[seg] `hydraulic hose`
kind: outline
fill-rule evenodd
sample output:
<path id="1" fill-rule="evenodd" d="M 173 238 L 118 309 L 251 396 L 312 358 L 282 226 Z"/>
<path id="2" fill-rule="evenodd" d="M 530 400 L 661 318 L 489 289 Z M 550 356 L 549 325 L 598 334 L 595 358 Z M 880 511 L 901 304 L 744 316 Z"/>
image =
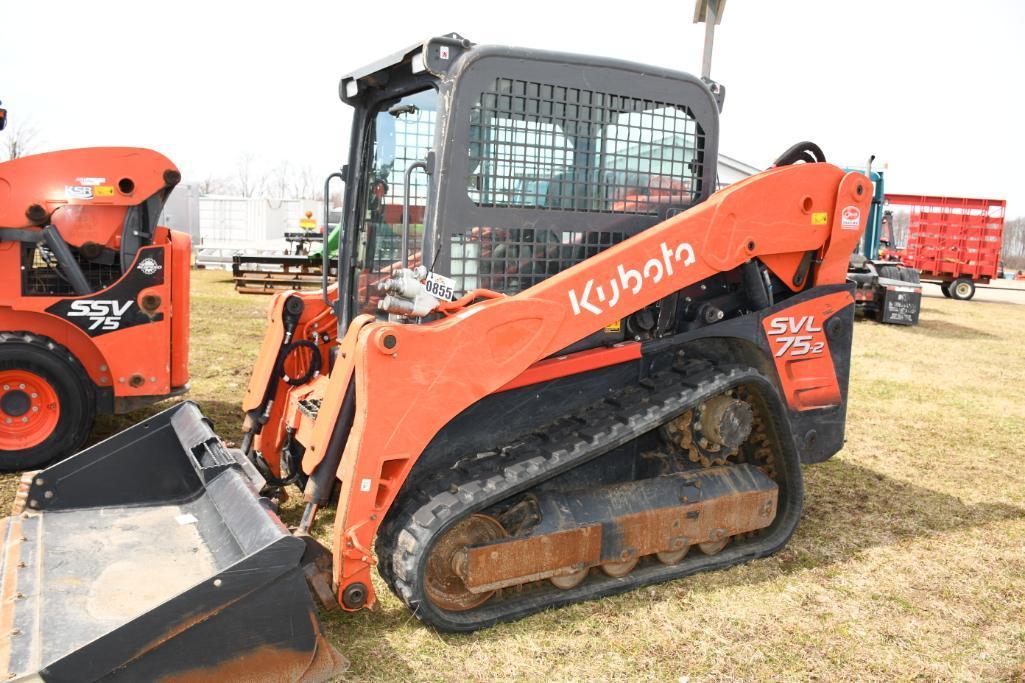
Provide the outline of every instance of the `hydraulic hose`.
<path id="1" fill-rule="evenodd" d="M 776 167 L 794 164 L 800 162 L 810 163 L 825 162 L 826 158 L 820 147 L 815 143 L 808 141 L 803 141 L 795 144 L 789 148 L 774 161 L 773 166 Z"/>
<path id="2" fill-rule="evenodd" d="M 305 306 L 302 300 L 295 296 L 291 296 L 286 299 L 282 312 L 282 321 L 284 328 L 283 339 L 274 365 L 274 369 L 268 379 L 261 402 L 257 408 L 247 413 L 247 428 L 242 440 L 241 449 L 248 457 L 252 451 L 252 443 L 255 436 L 260 433 L 262 426 L 268 419 L 278 381 L 281 379 L 283 362 L 289 351 L 291 346 L 292 339 Z"/>

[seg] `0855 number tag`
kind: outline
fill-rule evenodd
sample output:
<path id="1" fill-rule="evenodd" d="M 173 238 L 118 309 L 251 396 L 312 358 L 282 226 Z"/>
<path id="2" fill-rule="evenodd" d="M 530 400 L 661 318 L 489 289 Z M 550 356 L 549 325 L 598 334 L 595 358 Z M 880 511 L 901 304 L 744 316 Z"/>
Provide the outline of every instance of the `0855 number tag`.
<path id="1" fill-rule="evenodd" d="M 453 301 L 455 293 L 455 282 L 453 279 L 431 272 L 427 274 L 424 285 L 426 292 L 440 300 Z"/>

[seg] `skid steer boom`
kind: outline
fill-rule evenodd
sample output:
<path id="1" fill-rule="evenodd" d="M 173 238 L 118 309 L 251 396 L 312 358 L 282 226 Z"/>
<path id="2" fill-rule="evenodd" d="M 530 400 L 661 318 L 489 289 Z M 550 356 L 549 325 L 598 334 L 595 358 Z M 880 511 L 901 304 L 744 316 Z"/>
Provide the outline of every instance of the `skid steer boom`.
<path id="1" fill-rule="evenodd" d="M 88 680 L 324 680 L 344 670 L 345 660 L 325 641 L 300 565 L 306 543 L 290 533 L 259 495 L 263 479 L 240 453 L 225 448 L 195 405 L 186 401 L 56 465 L 25 477 L 14 515 L 3 520 L 2 603 L 0 610 L 0 667 L 0 674 L 15 680 L 77 681 Z"/>

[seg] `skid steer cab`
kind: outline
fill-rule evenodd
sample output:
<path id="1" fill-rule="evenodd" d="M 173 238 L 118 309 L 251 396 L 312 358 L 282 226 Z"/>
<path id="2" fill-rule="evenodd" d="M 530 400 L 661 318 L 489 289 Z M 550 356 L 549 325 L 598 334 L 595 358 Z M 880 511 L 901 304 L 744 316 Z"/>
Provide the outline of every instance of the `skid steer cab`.
<path id="1" fill-rule="evenodd" d="M 165 200 L 181 176 L 169 159 L 151 150 L 127 148 L 97 148 L 64 151 L 28 156 L 0 164 L 0 470 L 9 471 L 41 466 L 76 452 L 88 435 L 96 413 L 123 413 L 187 390 L 187 378 L 190 236 L 156 225 Z"/>
<path id="2" fill-rule="evenodd" d="M 354 109 L 348 164 L 331 178 L 345 183 L 335 282 L 323 282 L 322 291 L 280 292 L 272 302 L 265 336 L 243 401 L 246 434 L 239 450 L 224 446 L 195 404 L 182 403 L 25 481 L 23 513 L 8 520 L 3 592 L 25 596 L 2 604 L 0 616 L 25 635 L 0 652 L 11 673 L 84 678 L 319 680 L 336 674 L 344 662 L 322 635 L 310 591 L 326 605 L 352 612 L 376 604 L 373 569 L 419 619 L 445 631 L 469 631 L 546 609 L 764 557 L 782 548 L 798 523 L 803 501 L 802 464 L 828 459 L 843 446 L 855 298 L 845 272 L 869 211 L 873 187 L 866 176 L 830 165 L 812 143 L 796 144 L 772 169 L 715 192 L 722 87 L 683 73 L 610 59 L 474 44 L 454 34 L 428 40 L 341 78 L 340 98 Z M 291 486 L 306 504 L 297 528 L 287 529 L 274 514 L 274 499 Z M 99 601 L 124 575 L 151 591 L 131 602 Z M 93 554 L 67 544 L 94 528 L 115 541 Z M 176 558 L 175 581 L 167 581 L 168 553 Z M 57 544 L 66 549 L 58 563 L 48 555 Z"/>

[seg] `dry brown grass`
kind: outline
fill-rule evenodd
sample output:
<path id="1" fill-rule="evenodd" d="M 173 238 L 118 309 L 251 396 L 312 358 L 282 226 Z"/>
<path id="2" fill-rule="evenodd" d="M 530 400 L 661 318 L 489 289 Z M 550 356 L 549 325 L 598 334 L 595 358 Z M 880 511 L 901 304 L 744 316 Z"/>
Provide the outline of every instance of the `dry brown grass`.
<path id="1" fill-rule="evenodd" d="M 865 680 L 1025 680 L 1025 462 L 1025 307 L 927 298 L 919 327 L 910 329 L 860 322 L 856 327 L 847 446 L 830 462 L 806 468 L 807 501 L 804 519 L 788 547 L 778 555 L 746 565 L 546 613 L 467 636 L 442 635 L 420 625 L 377 580 L 382 607 L 375 613 L 324 616 L 329 636 L 351 660 L 350 680 L 680 680 L 848 679 Z M 238 405 L 261 332 L 266 298 L 235 295 L 223 273 L 194 272 L 192 396 L 216 421 L 224 439 L 238 439 L 241 416 Z M 99 428 L 108 432 L 139 418 L 103 419 Z M 14 480 L 9 478 L 3 491 L 10 497 Z"/>

